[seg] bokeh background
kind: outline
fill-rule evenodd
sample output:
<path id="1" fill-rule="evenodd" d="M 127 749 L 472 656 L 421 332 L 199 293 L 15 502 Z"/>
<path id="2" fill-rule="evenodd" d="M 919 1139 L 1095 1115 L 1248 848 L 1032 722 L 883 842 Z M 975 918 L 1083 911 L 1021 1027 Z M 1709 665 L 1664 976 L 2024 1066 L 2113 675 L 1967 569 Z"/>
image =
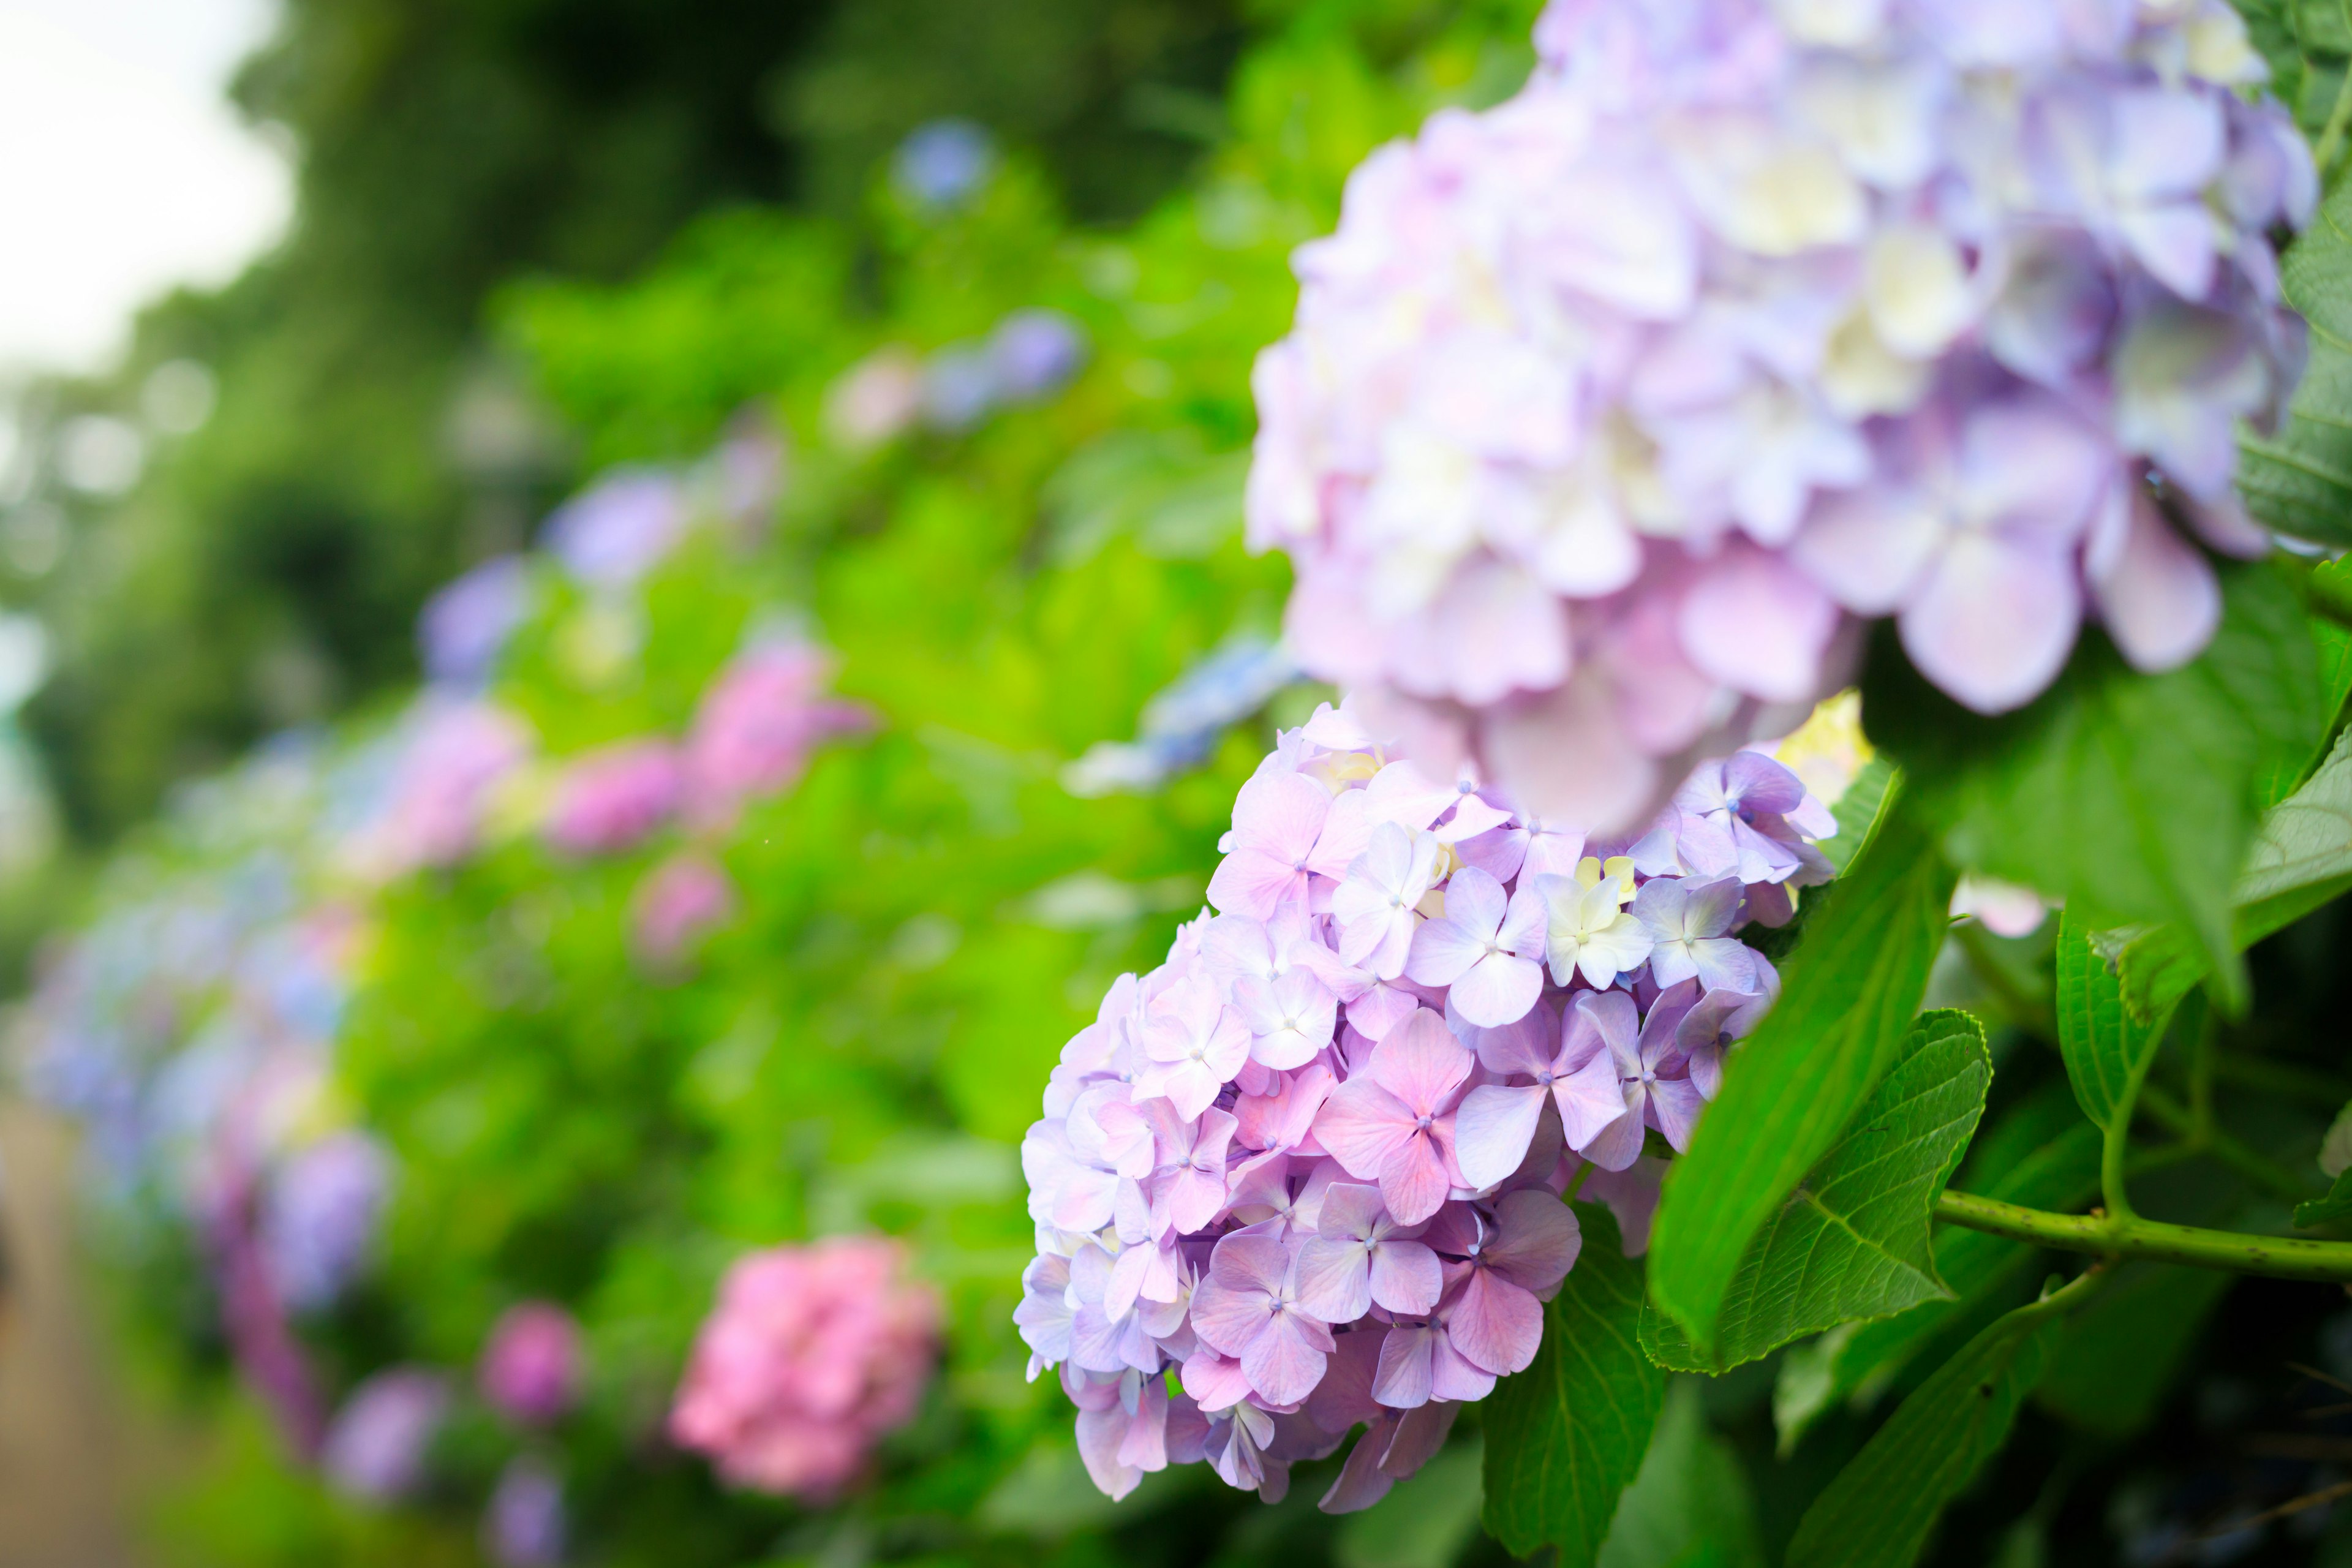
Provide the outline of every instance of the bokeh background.
<path id="1" fill-rule="evenodd" d="M 1445 105 L 1497 102 L 1526 77 L 1532 0 L 0 0 L 0 992 L 12 999 L 0 1122 L 0 1566 L 415 1564 L 1267 1563 L 1412 1568 L 1504 1560 L 1479 1532 L 1475 1415 L 1440 1459 L 1369 1514 L 1326 1520 L 1312 1475 L 1273 1508 L 1186 1467 L 1115 1508 L 1087 1479 L 1053 1379 L 1030 1384 L 1010 1317 L 1032 1247 L 1016 1150 L 1052 1063 L 1121 970 L 1149 966 L 1199 901 L 1239 782 L 1317 700 L 1276 641 L 1286 569 L 1240 547 L 1252 355 L 1288 323 L 1293 247 L 1333 226 L 1348 171 Z M 2331 1397 L 2285 1360 L 2352 1380 L 2352 1318 L 2317 1290 L 2158 1273 L 2085 1316 L 2059 1379 L 1939 1549 L 1950 1563 L 2352 1560 L 2352 1537 L 2323 1509 L 2218 1549 L 2200 1531 L 2233 1499 L 2327 1486 L 2352 1444 L 2250 1458 L 2245 1439 Z M 664 1436 L 664 1414 L 724 1270 L 752 1248 L 867 1232 L 897 1237 L 945 1313 L 938 1373 L 852 1488 L 798 1500 L 729 1486 Z M 1817 1344 L 1675 1394 L 1609 1568 L 1764 1563 L 1892 1399 L 2036 1279 L 2018 1248 L 1862 1389 Z M 2046 933 L 1955 948 L 1937 994 L 1991 1020 L 2001 1066 L 1977 1181 L 2027 1180 L 2053 1206 L 2095 1184 L 2051 1052 Z M 2266 1216 L 2340 1104 L 2341 915 L 2326 914 L 2257 952 L 2259 980 L 2310 1024 L 2311 1061 L 2272 1084 L 2280 1126 L 2242 1129 L 2243 1170 L 2161 1194 L 2181 1217 Z M 482 1394 L 474 1371 L 500 1321 L 539 1300 L 578 1324 L 580 1380 L 558 1417 L 521 1421 Z M 351 1435 L 387 1390 L 426 1390 L 413 1463 Z"/>

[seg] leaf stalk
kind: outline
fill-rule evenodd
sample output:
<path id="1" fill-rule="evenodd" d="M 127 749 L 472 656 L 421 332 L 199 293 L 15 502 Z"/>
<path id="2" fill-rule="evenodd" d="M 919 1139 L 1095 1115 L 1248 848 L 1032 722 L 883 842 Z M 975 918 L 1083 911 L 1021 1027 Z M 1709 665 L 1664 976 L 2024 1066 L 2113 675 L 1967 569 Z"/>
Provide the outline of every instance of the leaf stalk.
<path id="1" fill-rule="evenodd" d="M 2142 1258 L 2267 1277 L 2326 1282 L 2352 1282 L 2352 1243 L 2316 1241 L 2185 1226 L 2134 1216 L 2063 1215 L 2033 1209 L 1947 1189 L 1936 1201 L 1935 1215 L 1948 1223 L 2053 1248 L 2116 1258 Z"/>

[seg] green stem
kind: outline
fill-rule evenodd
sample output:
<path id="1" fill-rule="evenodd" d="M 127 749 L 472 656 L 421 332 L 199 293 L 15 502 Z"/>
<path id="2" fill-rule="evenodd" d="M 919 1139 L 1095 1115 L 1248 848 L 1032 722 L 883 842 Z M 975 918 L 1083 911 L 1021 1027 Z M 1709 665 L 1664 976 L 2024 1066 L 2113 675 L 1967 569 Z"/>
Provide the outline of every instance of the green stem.
<path id="1" fill-rule="evenodd" d="M 2348 64 L 2328 119 L 2315 149 L 2314 163 L 2324 183 L 2342 147 L 2348 126 L 2352 126 L 2352 64 Z M 2347 14 L 2347 20 L 2352 22 L 2352 14 Z"/>
<path id="2" fill-rule="evenodd" d="M 1595 1167 L 1591 1161 L 1582 1161 L 1562 1194 L 1562 1201 L 1566 1203 L 1572 1202 Z"/>
<path id="3" fill-rule="evenodd" d="M 2315 1281 L 2352 1282 L 2352 1243 L 2323 1242 L 2198 1228 L 2144 1219 L 2054 1214 L 1948 1190 L 1937 1199 L 1935 1215 L 1949 1223 L 2049 1247 L 2118 1258 L 2145 1258 L 2268 1277 Z"/>
<path id="4" fill-rule="evenodd" d="M 2213 1125 L 2200 1131 L 2193 1113 L 2154 1087 L 2144 1088 L 2140 1100 L 2153 1118 L 2196 1148 L 2278 1196 L 2298 1201 L 2313 1197 L 2312 1185 Z"/>
<path id="5" fill-rule="evenodd" d="M 2128 1197 L 2126 1176 L 2129 1159 L 2129 1130 L 2136 1104 L 2142 1092 L 2147 1064 L 2144 1063 L 2127 1080 L 2112 1111 L 2103 1135 L 2101 1175 L 2102 1194 L 2110 1220 L 2128 1223 L 2135 1215 Z"/>

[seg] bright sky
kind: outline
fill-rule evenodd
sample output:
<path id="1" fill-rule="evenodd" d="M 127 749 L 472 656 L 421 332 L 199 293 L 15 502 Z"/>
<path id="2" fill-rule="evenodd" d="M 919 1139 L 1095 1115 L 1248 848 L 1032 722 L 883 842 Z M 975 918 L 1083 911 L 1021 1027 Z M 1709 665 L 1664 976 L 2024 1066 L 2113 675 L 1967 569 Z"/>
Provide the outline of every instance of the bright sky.
<path id="1" fill-rule="evenodd" d="M 279 151 L 241 125 L 222 91 L 237 61 L 268 32 L 276 0 L 0 0 L 0 374 L 26 368 L 99 369 L 123 346 L 136 308 L 177 282 L 224 282 L 281 234 L 291 203 L 290 169 Z"/>

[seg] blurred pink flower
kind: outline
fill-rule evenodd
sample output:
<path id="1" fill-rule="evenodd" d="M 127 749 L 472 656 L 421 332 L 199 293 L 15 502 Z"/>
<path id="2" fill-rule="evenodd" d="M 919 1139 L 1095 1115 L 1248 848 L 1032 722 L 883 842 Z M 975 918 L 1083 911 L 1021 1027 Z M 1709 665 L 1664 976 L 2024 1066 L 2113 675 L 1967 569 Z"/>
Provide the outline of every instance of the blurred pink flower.
<path id="1" fill-rule="evenodd" d="M 814 746 L 831 734 L 865 729 L 872 720 L 862 707 L 821 697 L 830 663 L 823 651 L 798 638 L 780 637 L 760 641 L 731 662 L 705 691 L 685 749 L 686 812 L 699 826 L 729 826 L 746 800 L 787 787 L 800 776 Z"/>
<path id="2" fill-rule="evenodd" d="M 711 1457 L 727 1480 L 756 1489 L 820 1500 L 835 1496 L 855 1478 L 878 1438 L 911 1419 L 931 1373 L 940 1325 L 940 1303 L 929 1287 L 907 1278 L 905 1248 L 886 1238 L 844 1237 L 755 1252 L 734 1264 L 722 1284 L 717 1307 L 701 1330 L 669 1418 L 673 1440 Z"/>
<path id="3" fill-rule="evenodd" d="M 494 1327 L 480 1358 L 478 1375 L 482 1394 L 490 1405 L 516 1421 L 541 1426 L 558 1419 L 571 1408 L 578 1396 L 583 1369 L 579 1328 L 563 1308 L 545 1301 L 527 1301 L 508 1309 Z"/>
<path id="4" fill-rule="evenodd" d="M 632 900 L 631 931 L 633 948 L 641 960 L 659 970 L 674 966 L 707 933 L 730 917 L 735 905 L 735 890 L 721 868 L 706 857 L 690 851 L 678 853 L 663 861 L 641 881 Z"/>
<path id="5" fill-rule="evenodd" d="M 522 721 L 492 702 L 428 698 L 412 714 L 406 748 L 395 763 L 385 804 L 354 837 L 347 851 L 366 875 L 394 878 L 425 866 L 450 866 L 478 848 L 482 822 L 493 792 L 530 754 L 533 741 Z"/>
<path id="6" fill-rule="evenodd" d="M 543 829 L 550 843 L 561 850 L 583 854 L 610 852 L 628 847 L 659 827 L 678 807 L 683 789 L 683 771 L 677 751 L 664 741 L 644 740 L 616 743 L 584 754 L 572 761 L 562 779 Z"/>

